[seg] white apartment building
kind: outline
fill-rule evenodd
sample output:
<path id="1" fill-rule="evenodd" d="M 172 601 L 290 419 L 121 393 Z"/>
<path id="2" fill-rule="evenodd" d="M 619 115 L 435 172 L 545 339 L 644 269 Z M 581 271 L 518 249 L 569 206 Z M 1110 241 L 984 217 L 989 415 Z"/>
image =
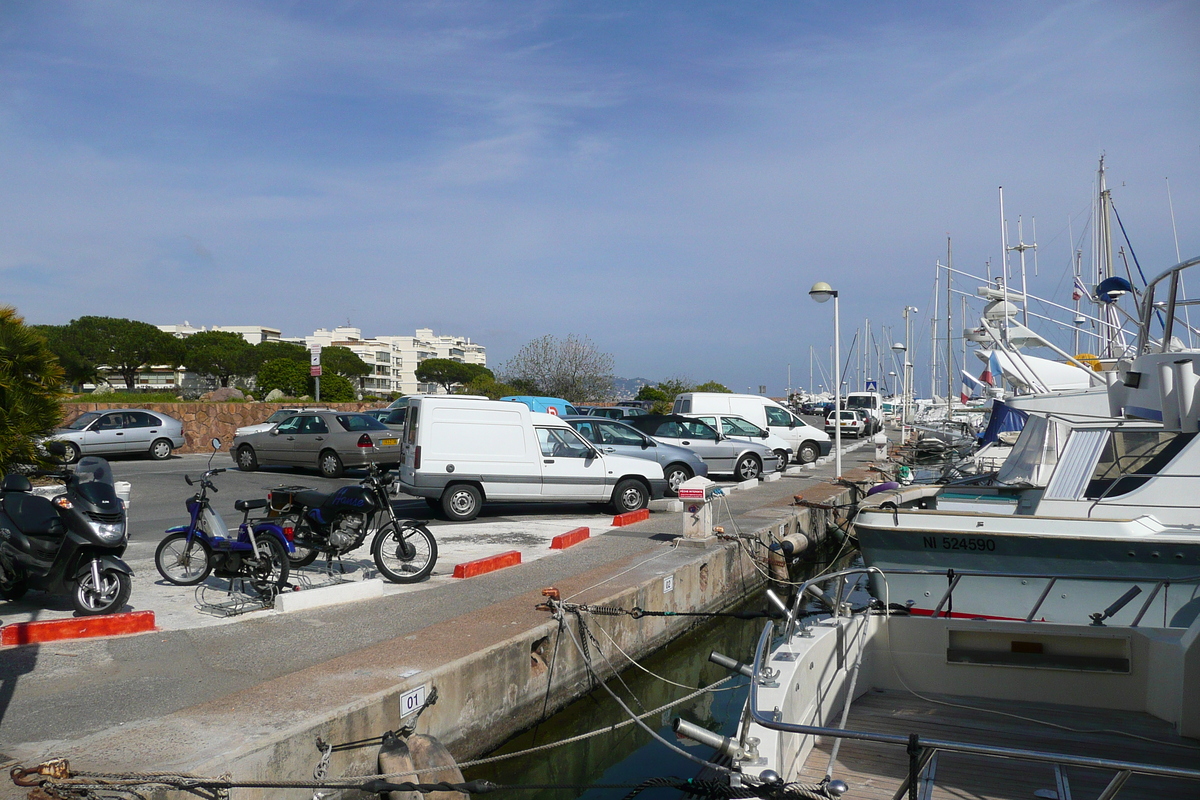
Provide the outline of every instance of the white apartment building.
<path id="1" fill-rule="evenodd" d="M 436 336 L 432 329 L 417 329 L 414 336 L 379 336 L 364 338 L 360 328 L 341 326 L 331 330 L 320 329 L 302 339 L 286 339 L 302 343 L 307 347 L 320 346 L 343 346 L 360 356 L 375 371 L 363 380 L 363 391 L 381 394 L 408 394 L 445 392 L 439 385 L 419 383 L 414 372 L 418 364 L 428 358 L 442 358 L 473 364 L 486 365 L 486 348 L 463 337 L 446 335 Z"/>

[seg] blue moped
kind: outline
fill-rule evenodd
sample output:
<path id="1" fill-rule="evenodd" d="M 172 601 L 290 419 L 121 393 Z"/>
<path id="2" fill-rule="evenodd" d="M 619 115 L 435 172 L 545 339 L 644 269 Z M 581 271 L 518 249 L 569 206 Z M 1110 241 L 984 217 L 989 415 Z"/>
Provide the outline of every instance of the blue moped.
<path id="1" fill-rule="evenodd" d="M 197 585 L 213 572 L 219 577 L 232 579 L 241 578 L 261 596 L 271 596 L 286 585 L 290 571 L 288 554 L 295 551 L 289 535 L 292 531 L 264 518 L 250 520 L 250 512 L 268 507 L 267 499 L 237 500 L 234 507 L 244 515 L 235 535 L 231 534 L 221 516 L 211 506 L 207 493 L 219 491 L 209 478 L 227 470 L 219 468 L 207 470 L 199 480 L 200 491 L 185 502 L 191 517 L 189 524 L 170 528 L 155 551 L 155 566 L 164 579 L 176 585 Z M 220 449 L 221 440 L 214 438 L 212 442 L 214 454 Z M 188 485 L 196 485 L 191 477 L 184 475 Z"/>

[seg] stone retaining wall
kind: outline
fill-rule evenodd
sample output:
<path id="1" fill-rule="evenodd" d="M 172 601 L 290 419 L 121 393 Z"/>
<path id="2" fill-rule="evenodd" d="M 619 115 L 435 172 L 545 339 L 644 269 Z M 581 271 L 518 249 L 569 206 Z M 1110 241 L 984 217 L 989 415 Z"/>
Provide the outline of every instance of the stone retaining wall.
<path id="1" fill-rule="evenodd" d="M 209 452 L 211 438 L 219 438 L 227 447 L 232 442 L 236 428 L 263 422 L 279 409 L 294 408 L 303 404 L 248 402 L 180 402 L 176 403 L 151 403 L 135 406 L 167 415 L 182 422 L 186 445 L 176 451 L 182 453 Z M 69 423 L 86 412 L 131 407 L 129 403 L 85 403 L 64 403 L 64 425 Z M 379 407 L 379 403 L 355 402 L 351 403 L 308 403 L 311 407 L 348 411 L 360 411 Z"/>

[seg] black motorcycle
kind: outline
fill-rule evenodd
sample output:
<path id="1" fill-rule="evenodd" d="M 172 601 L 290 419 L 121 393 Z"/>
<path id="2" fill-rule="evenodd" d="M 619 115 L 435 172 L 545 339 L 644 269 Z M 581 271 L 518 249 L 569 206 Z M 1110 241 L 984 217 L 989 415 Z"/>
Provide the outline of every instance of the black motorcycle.
<path id="1" fill-rule="evenodd" d="M 109 464 L 102 458 L 84 457 L 73 470 L 43 471 L 36 474 L 62 480 L 66 490 L 51 500 L 31 493 L 33 488 L 27 476 L 9 473 L 0 484 L 0 599 L 17 600 L 31 588 L 56 593 L 69 593 L 75 610 L 82 615 L 96 615 L 117 612 L 128 602 L 132 588 L 132 569 L 120 558 L 129 544 L 124 503 L 117 497 Z M 46 450 L 60 459 L 66 454 L 60 441 L 47 443 Z"/>
<path id="2" fill-rule="evenodd" d="M 437 545 L 431 531 L 417 520 L 398 520 L 387 495 L 395 477 L 371 464 L 367 476 L 356 486 L 344 486 L 329 494 L 301 487 L 280 487 L 270 491 L 268 498 L 273 513 L 291 517 L 294 523 L 293 540 L 295 552 L 288 555 L 291 566 L 302 567 L 310 564 L 324 554 L 329 568 L 333 559 L 358 549 L 373 529 L 374 535 L 370 552 L 382 576 L 395 583 L 412 583 L 425 579 L 432 571 L 437 561 Z M 375 520 L 381 513 L 387 518 L 375 529 Z"/>

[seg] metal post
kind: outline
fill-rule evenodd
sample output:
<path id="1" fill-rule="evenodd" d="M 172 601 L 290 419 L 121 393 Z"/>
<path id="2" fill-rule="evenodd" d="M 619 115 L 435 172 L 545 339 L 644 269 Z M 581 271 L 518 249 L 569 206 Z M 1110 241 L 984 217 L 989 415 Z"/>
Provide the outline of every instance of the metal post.
<path id="1" fill-rule="evenodd" d="M 840 362 L 840 332 L 839 297 L 836 290 L 833 294 L 834 308 L 834 351 L 835 373 L 834 378 L 835 394 L 835 477 L 840 478 L 842 473 L 841 427 L 841 415 L 840 398 L 841 376 L 836 371 Z"/>

